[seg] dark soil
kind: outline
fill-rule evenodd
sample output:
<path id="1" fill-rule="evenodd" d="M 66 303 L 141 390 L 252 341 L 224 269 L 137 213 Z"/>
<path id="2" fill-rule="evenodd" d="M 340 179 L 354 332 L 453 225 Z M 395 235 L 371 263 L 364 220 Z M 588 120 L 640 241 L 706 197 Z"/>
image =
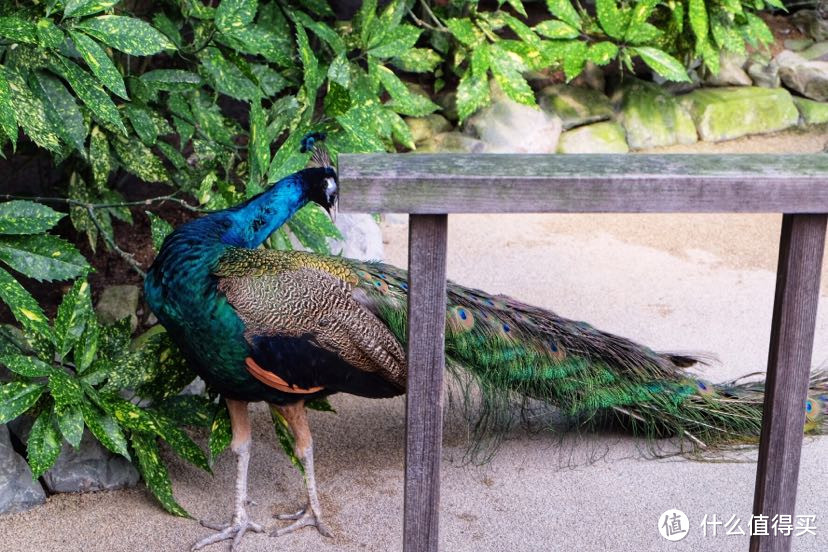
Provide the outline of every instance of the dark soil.
<path id="1" fill-rule="evenodd" d="M 775 14 L 761 13 L 760 15 L 772 32 L 774 37 L 774 41 L 770 46 L 770 52 L 772 56 L 776 56 L 780 52 L 785 49 L 784 44 L 784 40 L 809 38 L 798 29 L 791 22 L 790 16 L 783 14 Z"/>

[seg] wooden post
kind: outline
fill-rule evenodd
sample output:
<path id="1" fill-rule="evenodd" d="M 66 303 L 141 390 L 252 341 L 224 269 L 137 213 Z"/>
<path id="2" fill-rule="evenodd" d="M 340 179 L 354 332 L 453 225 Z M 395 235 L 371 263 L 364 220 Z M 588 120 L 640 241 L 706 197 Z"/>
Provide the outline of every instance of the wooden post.
<path id="1" fill-rule="evenodd" d="M 410 215 L 409 222 L 408 373 L 406 411 L 406 450 L 403 552 L 436 552 L 438 548 L 440 471 L 441 455 L 446 292 L 447 214 L 435 215 Z"/>
<path id="2" fill-rule="evenodd" d="M 792 538 L 776 534 L 770 529 L 773 516 L 777 514 L 794 515 L 805 414 L 805 406 L 810 370 L 826 228 L 827 215 L 796 215 L 786 214 L 783 218 L 771 335 L 765 398 L 753 510 L 754 515 L 768 515 L 769 536 L 751 536 L 750 552 L 789 552 Z"/>

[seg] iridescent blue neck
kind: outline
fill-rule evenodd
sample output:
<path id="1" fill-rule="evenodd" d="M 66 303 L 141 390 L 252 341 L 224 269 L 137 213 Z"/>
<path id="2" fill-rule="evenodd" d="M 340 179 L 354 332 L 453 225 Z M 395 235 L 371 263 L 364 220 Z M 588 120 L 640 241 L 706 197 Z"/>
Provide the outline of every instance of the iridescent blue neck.
<path id="1" fill-rule="evenodd" d="M 308 202 L 307 186 L 300 171 L 279 181 L 266 191 L 238 206 L 212 216 L 222 215 L 227 222 L 227 228 L 220 238 L 221 242 L 233 246 L 248 248 L 256 248 L 271 234 L 286 222 L 291 216 Z"/>

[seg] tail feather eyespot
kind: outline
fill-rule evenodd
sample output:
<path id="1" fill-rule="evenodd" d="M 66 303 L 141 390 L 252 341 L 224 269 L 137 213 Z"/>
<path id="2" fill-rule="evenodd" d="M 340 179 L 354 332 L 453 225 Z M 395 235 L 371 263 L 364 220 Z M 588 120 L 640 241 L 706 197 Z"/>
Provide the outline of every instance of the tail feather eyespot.
<path id="1" fill-rule="evenodd" d="M 710 396 L 715 394 L 715 389 L 714 385 L 710 382 L 706 380 L 698 379 L 694 381 L 698 394 L 704 396 Z"/>
<path id="2" fill-rule="evenodd" d="M 448 321 L 451 328 L 457 332 L 462 332 L 471 330 L 475 325 L 474 315 L 470 309 L 459 305 L 451 308 L 448 314 Z"/>
<path id="3" fill-rule="evenodd" d="M 372 283 L 374 289 L 384 295 L 388 293 L 389 289 L 388 284 L 384 280 L 378 279 L 374 279 Z"/>
<path id="4" fill-rule="evenodd" d="M 550 339 L 544 343 L 547 355 L 556 361 L 560 362 L 566 358 L 566 353 L 562 346 L 557 343 L 554 340 Z"/>
<path id="5" fill-rule="evenodd" d="M 823 408 L 822 403 L 823 402 L 813 397 L 808 397 L 805 404 L 806 418 L 807 422 L 813 422 L 817 420 L 820 416 Z"/>

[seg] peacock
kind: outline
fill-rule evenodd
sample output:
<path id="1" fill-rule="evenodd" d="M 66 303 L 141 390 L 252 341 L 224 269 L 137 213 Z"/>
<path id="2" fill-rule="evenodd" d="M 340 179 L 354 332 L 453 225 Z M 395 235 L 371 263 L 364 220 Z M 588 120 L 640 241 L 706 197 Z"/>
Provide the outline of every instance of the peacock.
<path id="1" fill-rule="evenodd" d="M 304 404 L 340 392 L 371 398 L 392 397 L 406 392 L 407 272 L 381 262 L 365 262 L 304 252 L 270 250 L 257 247 L 309 201 L 331 211 L 337 203 L 339 180 L 318 134 L 303 141 L 303 147 L 313 150 L 312 165 L 277 182 L 271 188 L 237 206 L 203 216 L 178 227 L 165 240 L 145 280 L 145 300 L 199 375 L 227 402 L 232 428 L 231 448 L 237 460 L 234 516 L 228 525 L 203 524 L 217 531 L 193 545 L 193 550 L 231 538 L 233 549 L 248 531 L 261 532 L 265 529 L 247 515 L 247 473 L 251 444 L 248 403 L 265 400 L 283 416 L 295 438 L 295 453 L 303 468 L 307 493 L 305 509 L 276 517 L 293 522 L 271 534 L 279 536 L 309 525 L 330 537 L 320 508 L 313 468 L 313 443 Z M 677 438 L 682 450 L 696 451 L 756 442 L 761 428 L 762 382 L 711 384 L 686 371 L 700 360 L 695 356 L 657 352 L 632 341 L 506 297 L 448 283 L 446 313 L 446 366 L 475 400 L 474 441 L 478 442 L 507 425 L 515 406 L 530 400 L 550 405 L 579 427 L 594 427 L 612 423 L 640 435 Z M 828 372 L 814 372 L 806 406 L 806 431 L 821 432 L 828 426 L 824 413 L 828 403 Z"/>

